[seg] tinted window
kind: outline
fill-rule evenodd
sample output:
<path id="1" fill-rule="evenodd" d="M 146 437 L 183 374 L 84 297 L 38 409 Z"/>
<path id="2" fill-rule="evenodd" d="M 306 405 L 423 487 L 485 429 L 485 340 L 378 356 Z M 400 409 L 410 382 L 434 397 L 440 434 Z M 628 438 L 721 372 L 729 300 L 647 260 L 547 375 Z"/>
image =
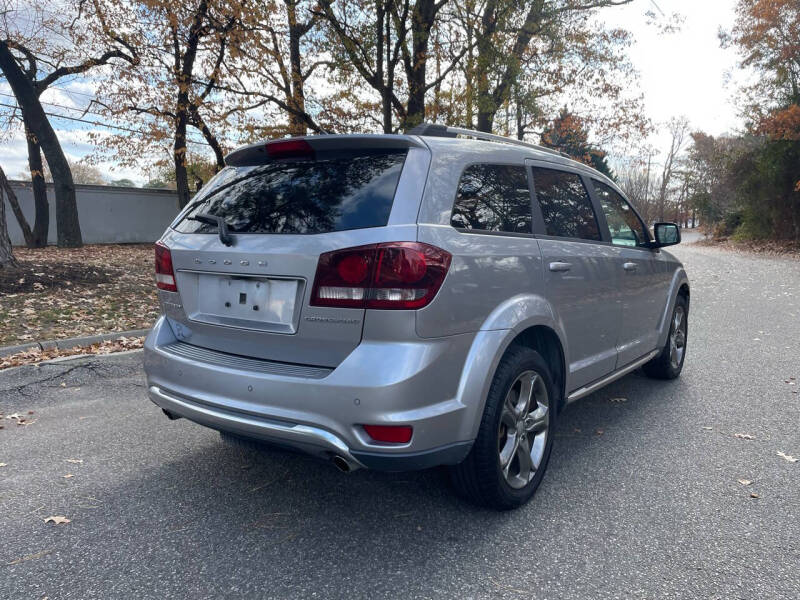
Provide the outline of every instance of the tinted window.
<path id="1" fill-rule="evenodd" d="M 533 168 L 534 187 L 537 200 L 541 208 L 547 235 L 595 240 L 602 240 L 590 198 L 578 174 L 542 168 Z"/>
<path id="2" fill-rule="evenodd" d="M 473 230 L 531 233 L 531 200 L 525 168 L 521 166 L 479 164 L 469 166 L 463 173 L 459 182 L 456 199 L 451 216 L 451 224 L 455 227 Z"/>
<path id="3" fill-rule="evenodd" d="M 387 224 L 396 188 L 405 158 L 405 152 L 336 157 L 324 160 L 304 160 L 277 162 L 257 166 L 229 167 L 200 192 L 195 205 L 175 228 L 182 232 L 216 232 L 216 225 L 191 220 L 193 215 L 201 213 L 222 217 L 234 233 L 317 233 L 382 226 Z"/>
<path id="4" fill-rule="evenodd" d="M 599 181 L 591 180 L 601 204 L 610 231 L 612 242 L 617 245 L 632 246 L 642 246 L 650 239 L 646 228 L 625 199 L 611 187 Z"/>

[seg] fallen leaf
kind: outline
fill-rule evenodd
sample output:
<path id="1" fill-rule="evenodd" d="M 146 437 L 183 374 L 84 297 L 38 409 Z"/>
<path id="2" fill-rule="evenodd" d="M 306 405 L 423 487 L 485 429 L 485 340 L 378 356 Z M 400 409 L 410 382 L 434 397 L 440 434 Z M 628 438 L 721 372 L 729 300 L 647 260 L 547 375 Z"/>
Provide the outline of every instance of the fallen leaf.
<path id="1" fill-rule="evenodd" d="M 64 382 L 63 381 L 60 385 L 60 387 L 66 387 L 66 383 Z"/>
<path id="2" fill-rule="evenodd" d="M 799 462 L 798 461 L 798 459 L 790 455 L 788 455 L 778 450 L 777 455 L 783 458 L 787 461 L 791 463 Z"/>
<path id="3" fill-rule="evenodd" d="M 49 549 L 33 554 L 26 555 L 18 559 L 11 562 L 7 563 L 8 566 L 16 565 L 26 561 L 36 559 L 51 553 L 54 549 Z"/>
<path id="4" fill-rule="evenodd" d="M 70 473 L 68 473 L 61 477 L 66 478 L 70 478 L 74 477 L 74 475 Z"/>
<path id="5" fill-rule="evenodd" d="M 7 463 L 0 463 L 0 468 L 8 466 L 7 465 Z"/>
<path id="6" fill-rule="evenodd" d="M 713 428 L 708 426 L 704 426 L 703 429 L 704 430 L 708 431 L 712 431 L 713 429 Z"/>
<path id="7" fill-rule="evenodd" d="M 9 419 L 19 419 L 24 418 L 24 415 L 18 413 L 14 413 L 10 415 L 8 415 L 4 418 Z"/>
<path id="8" fill-rule="evenodd" d="M 57 525 L 62 524 L 67 524 L 71 522 L 70 520 L 63 516 L 52 516 L 44 519 L 45 524 L 46 523 L 52 522 Z"/>
<path id="9" fill-rule="evenodd" d="M 70 458 L 65 460 L 67 462 L 75 464 L 81 464 L 83 463 L 83 459 L 78 459 Z"/>
<path id="10" fill-rule="evenodd" d="M 735 432 L 734 437 L 741 439 L 748 440 L 755 440 L 755 436 L 748 434 L 740 433 L 736 433 Z"/>
<path id="11" fill-rule="evenodd" d="M 602 429 L 597 429 L 595 434 L 599 436 L 604 434 L 604 430 Z"/>
<path id="12" fill-rule="evenodd" d="M 627 398 L 621 397 L 610 398 L 610 402 L 615 403 L 622 403 L 627 402 Z"/>
<path id="13" fill-rule="evenodd" d="M 741 479 L 737 479 L 738 483 L 744 486 L 747 486 L 751 484 L 752 482 L 751 480 Z"/>
<path id="14" fill-rule="evenodd" d="M 760 495 L 757 493 L 751 493 L 750 496 L 752 498 L 760 498 Z"/>

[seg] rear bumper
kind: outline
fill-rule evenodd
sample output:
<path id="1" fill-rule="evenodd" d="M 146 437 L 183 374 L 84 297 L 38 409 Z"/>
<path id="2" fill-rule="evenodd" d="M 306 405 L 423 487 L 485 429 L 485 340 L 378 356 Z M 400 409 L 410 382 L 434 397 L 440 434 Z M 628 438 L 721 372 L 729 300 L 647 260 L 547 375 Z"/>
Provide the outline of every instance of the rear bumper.
<path id="1" fill-rule="evenodd" d="M 149 396 L 154 403 L 171 413 L 212 428 L 293 448 L 325 458 L 341 456 L 354 468 L 362 466 L 380 470 L 403 471 L 461 462 L 471 448 L 472 414 L 458 399 L 459 383 L 473 337 L 469 335 L 401 343 L 363 342 L 335 369 L 314 372 L 314 368 L 286 371 L 258 368 L 249 359 L 216 361 L 199 353 L 175 352 L 178 343 L 166 318 L 161 317 L 145 342 L 145 365 Z M 364 423 L 410 425 L 415 429 L 411 442 L 403 445 L 382 445 L 371 440 L 360 425 Z"/>

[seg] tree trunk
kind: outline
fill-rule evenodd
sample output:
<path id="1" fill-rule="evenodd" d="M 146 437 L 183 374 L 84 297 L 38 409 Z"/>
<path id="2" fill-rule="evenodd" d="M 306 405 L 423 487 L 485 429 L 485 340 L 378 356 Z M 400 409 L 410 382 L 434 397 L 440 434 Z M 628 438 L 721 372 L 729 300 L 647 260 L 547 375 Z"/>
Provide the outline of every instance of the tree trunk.
<path id="1" fill-rule="evenodd" d="M 190 199 L 190 191 L 188 181 L 186 158 L 187 148 L 187 116 L 185 110 L 180 110 L 181 104 L 179 100 L 179 109 L 174 141 L 174 148 L 173 152 L 178 200 L 181 209 L 187 205 Z"/>
<path id="2" fill-rule="evenodd" d="M 423 122 L 425 117 L 426 72 L 430 34 L 437 12 L 434 0 L 417 0 L 412 15 L 412 61 L 411 68 L 407 74 L 409 93 L 406 115 L 402 129 L 409 129 Z"/>
<path id="3" fill-rule="evenodd" d="M 18 267 L 18 263 L 14 257 L 10 240 L 7 229 L 7 224 L 5 208 L 5 203 L 2 191 L 0 189 L 0 269 L 11 268 Z"/>
<path id="4" fill-rule="evenodd" d="M 47 187 L 44 177 L 43 164 L 41 154 L 41 150 L 36 137 L 27 126 L 25 127 L 28 155 L 28 161 L 30 169 L 35 210 L 34 224 L 31 241 L 26 240 L 27 247 L 36 248 L 45 247 L 48 241 L 49 225 L 49 203 L 47 197 Z"/>
<path id="5" fill-rule="evenodd" d="M 291 78 L 291 93 L 290 104 L 295 111 L 289 112 L 289 133 L 293 136 L 303 136 L 307 134 L 307 125 L 302 116 L 305 111 L 304 81 L 302 73 L 300 43 L 304 27 L 297 22 L 296 2 L 290 1 L 286 2 L 289 27 L 289 46 Z"/>
<path id="6" fill-rule="evenodd" d="M 57 242 L 60 247 L 82 247 L 82 239 L 79 224 L 74 184 L 70 168 L 56 135 L 46 116 L 34 89 L 19 67 L 5 42 L 0 41 L 0 66 L 15 96 L 23 114 L 24 119 L 31 131 L 36 137 L 46 158 L 54 179 L 55 189 L 57 233 Z"/>
<path id="7" fill-rule="evenodd" d="M 28 247 L 32 247 L 33 235 L 29 225 L 22 211 L 17 198 L 1 166 L 0 169 L 0 198 L 2 195 L 2 191 L 5 190 L 8 200 L 10 206 L 15 215 L 23 235 L 25 242 Z"/>

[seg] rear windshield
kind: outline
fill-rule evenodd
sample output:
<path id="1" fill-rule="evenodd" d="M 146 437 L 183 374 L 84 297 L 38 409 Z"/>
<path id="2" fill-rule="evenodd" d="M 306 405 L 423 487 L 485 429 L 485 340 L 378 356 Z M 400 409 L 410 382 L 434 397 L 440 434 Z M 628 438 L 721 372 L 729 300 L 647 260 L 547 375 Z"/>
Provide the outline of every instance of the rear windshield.
<path id="1" fill-rule="evenodd" d="M 264 165 L 228 167 L 215 177 L 194 199 L 189 210 L 174 228 L 183 233 L 215 233 L 217 225 L 192 219 L 199 213 L 223 218 L 233 233 L 269 233 L 308 234 L 386 226 L 407 151 L 338 156 L 327 159 L 272 162 Z"/>

